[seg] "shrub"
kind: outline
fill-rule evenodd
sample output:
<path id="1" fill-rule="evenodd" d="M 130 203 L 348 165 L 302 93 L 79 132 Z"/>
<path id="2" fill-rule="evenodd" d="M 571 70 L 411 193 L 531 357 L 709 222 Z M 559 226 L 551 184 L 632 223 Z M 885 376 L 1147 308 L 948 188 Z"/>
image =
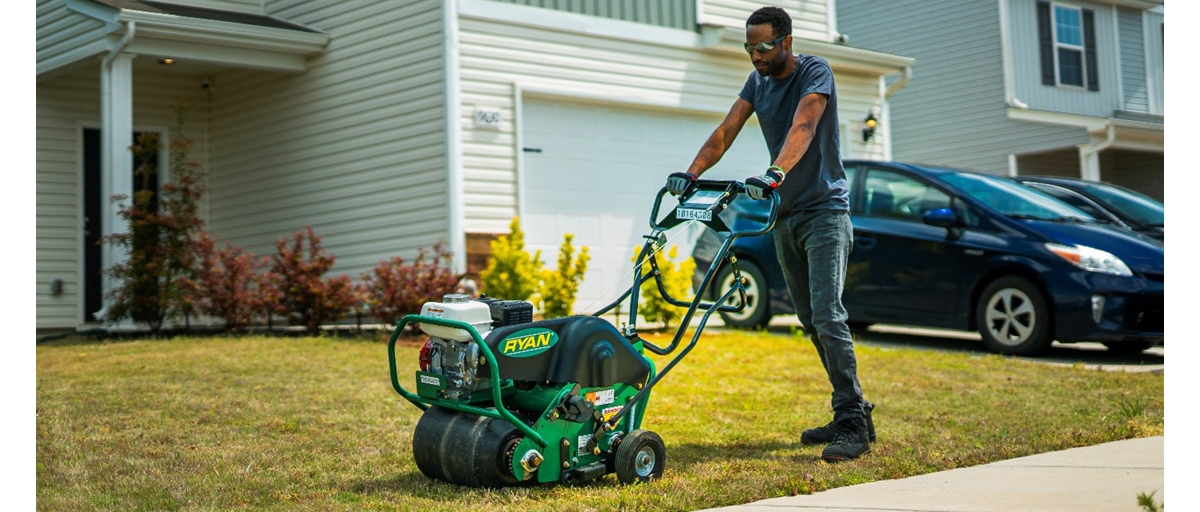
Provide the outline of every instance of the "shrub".
<path id="1" fill-rule="evenodd" d="M 561 247 L 555 271 L 544 270 L 540 296 L 539 307 L 542 311 L 544 318 L 553 318 L 569 316 L 576 297 L 579 285 L 583 279 L 590 257 L 587 246 L 583 246 L 577 258 L 572 244 L 573 234 L 565 234 L 563 243 Z"/>
<path id="2" fill-rule="evenodd" d="M 416 259 L 408 263 L 398 256 L 382 261 L 371 271 L 363 273 L 360 291 L 369 313 L 381 321 L 394 325 L 405 315 L 418 313 L 425 302 L 440 301 L 443 295 L 454 292 L 462 274 L 454 272 L 449 264 L 453 255 L 446 250 L 442 242 L 438 242 L 431 249 L 419 248 Z"/>
<path id="3" fill-rule="evenodd" d="M 104 272 L 119 282 L 107 295 L 110 303 L 103 319 L 110 322 L 126 318 L 147 323 L 152 332 L 159 333 L 165 320 L 191 314 L 196 308 L 195 297 L 187 285 L 195 276 L 199 234 L 203 229 L 203 221 L 198 212 L 198 204 L 205 191 L 203 183 L 204 173 L 197 163 L 187 160 L 192 141 L 183 135 L 185 113 L 182 105 L 173 107 L 176 114 L 176 123 L 172 128 L 169 149 L 169 168 L 172 181 L 161 186 L 157 194 L 149 185 L 157 173 L 158 137 L 153 134 L 141 134 L 131 148 L 136 163 L 135 180 L 141 182 L 142 188 L 134 192 L 133 198 L 116 194 L 111 200 L 119 202 L 131 199 L 117 214 L 128 224 L 129 232 L 111 234 L 102 238 L 102 242 L 123 248 L 127 254 L 127 259 L 115 263 Z"/>
<path id="4" fill-rule="evenodd" d="M 262 279 L 257 272 L 271 260 L 267 257 L 259 257 L 238 247 L 226 243 L 224 248 L 218 250 L 216 240 L 202 232 L 199 241 L 201 262 L 197 270 L 197 278 L 191 285 L 199 298 L 198 307 L 200 312 L 223 320 L 225 331 L 237 332 L 251 324 L 265 302 Z"/>
<path id="5" fill-rule="evenodd" d="M 524 234 L 520 229 L 518 217 L 510 222 L 510 234 L 501 236 L 490 244 L 491 254 L 487 268 L 480 273 L 482 281 L 482 292 L 494 298 L 510 300 L 529 300 L 539 291 L 542 266 L 539 250 L 532 256 L 524 250 Z"/>
<path id="6" fill-rule="evenodd" d="M 651 272 L 650 259 L 655 259 L 662 276 L 664 286 L 672 298 L 679 300 L 690 300 L 692 296 L 691 278 L 695 268 L 695 261 L 690 257 L 676 264 L 678 246 L 672 246 L 666 258 L 659 258 L 661 251 L 656 251 L 642 263 L 642 275 L 644 276 Z M 671 328 L 671 323 L 683 317 L 684 310 L 667 302 L 662 296 L 657 287 L 656 281 L 652 278 L 642 284 L 640 292 L 639 313 L 647 322 L 663 322 L 664 328 Z M 632 261 L 636 263 L 641 247 L 635 247 Z"/>
<path id="7" fill-rule="evenodd" d="M 341 318 L 356 304 L 357 300 L 348 275 L 341 275 L 327 279 L 323 277 L 333 265 L 336 258 L 325 253 L 321 245 L 321 237 L 316 236 L 311 226 L 306 226 L 305 230 L 294 232 L 290 245 L 284 237 L 276 241 L 277 253 L 272 256 L 270 271 L 264 276 L 268 285 L 268 296 L 274 311 L 305 327 L 310 335 L 318 335 L 322 324 Z"/>

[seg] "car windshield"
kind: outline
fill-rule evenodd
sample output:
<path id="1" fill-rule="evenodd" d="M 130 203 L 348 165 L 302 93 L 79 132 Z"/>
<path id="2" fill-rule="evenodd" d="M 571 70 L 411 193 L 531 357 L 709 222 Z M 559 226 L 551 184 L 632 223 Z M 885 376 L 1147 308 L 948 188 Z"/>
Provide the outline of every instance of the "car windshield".
<path id="1" fill-rule="evenodd" d="M 1163 204 L 1151 198 L 1129 190 L 1100 183 L 1088 183 L 1081 185 L 1099 202 L 1112 209 L 1120 212 L 1140 223 L 1160 227 L 1164 225 L 1165 209 Z"/>
<path id="2" fill-rule="evenodd" d="M 960 172 L 951 172 L 941 175 L 942 180 L 956 187 L 977 200 L 1007 216 L 1020 219 L 1028 219 L 1062 221 L 1096 221 L 1092 216 L 1045 193 L 1004 178 L 983 174 Z"/>

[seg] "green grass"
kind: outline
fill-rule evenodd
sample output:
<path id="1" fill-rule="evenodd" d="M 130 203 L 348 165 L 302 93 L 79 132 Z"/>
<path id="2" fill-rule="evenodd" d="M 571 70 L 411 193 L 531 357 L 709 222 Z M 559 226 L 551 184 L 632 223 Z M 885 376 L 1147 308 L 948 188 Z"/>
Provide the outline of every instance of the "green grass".
<path id="1" fill-rule="evenodd" d="M 820 447 L 800 446 L 799 431 L 829 421 L 829 386 L 811 343 L 796 337 L 752 333 L 708 334 L 652 393 L 643 427 L 659 432 L 667 446 L 666 474 L 651 485 L 621 486 L 612 475 L 578 486 L 545 486 L 481 491 L 432 481 L 418 472 L 411 455 L 411 434 L 421 411 L 397 395 L 389 383 L 386 345 L 381 339 L 241 337 L 103 342 L 57 341 L 37 347 L 37 507 L 41 510 L 668 510 L 685 510 L 721 506 L 979 464 L 1060 449 L 1163 434 L 1164 383 L 1162 374 L 1107 372 L 1040 364 L 1000 357 L 858 346 L 859 377 L 868 399 L 877 404 L 874 416 L 879 437 L 871 453 L 859 460 L 833 465 L 820 461 Z M 396 350 L 402 368 L 415 368 L 417 347 L 411 343 Z M 411 383 L 411 369 L 401 375 Z M 670 339 L 650 337 L 662 345 Z"/>

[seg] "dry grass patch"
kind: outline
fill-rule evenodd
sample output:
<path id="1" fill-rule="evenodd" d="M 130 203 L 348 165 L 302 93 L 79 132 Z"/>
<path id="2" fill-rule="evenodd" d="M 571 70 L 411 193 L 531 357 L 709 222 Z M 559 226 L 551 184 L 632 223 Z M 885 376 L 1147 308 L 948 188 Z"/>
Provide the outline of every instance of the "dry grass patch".
<path id="1" fill-rule="evenodd" d="M 799 430 L 829 421 L 829 388 L 810 342 L 794 337 L 752 333 L 707 334 L 651 395 L 644 427 L 657 431 L 668 445 L 665 478 L 650 485 L 623 487 L 611 475 L 584 485 L 476 490 L 431 481 L 418 472 L 411 455 L 411 434 L 421 411 L 398 396 L 390 386 L 383 338 L 185 338 L 116 342 L 61 341 L 37 347 L 37 507 L 42 510 L 599 510 L 694 510 L 962 467 L 1049 451 L 1163 433 L 1164 384 L 1162 374 L 1101 372 L 1032 363 L 1001 357 L 859 346 L 859 375 L 868 398 L 876 404 L 877 443 L 865 458 L 833 466 L 819 460 L 820 448 L 798 445 Z M 418 347 L 413 344 L 397 348 L 397 360 L 415 369 Z"/>

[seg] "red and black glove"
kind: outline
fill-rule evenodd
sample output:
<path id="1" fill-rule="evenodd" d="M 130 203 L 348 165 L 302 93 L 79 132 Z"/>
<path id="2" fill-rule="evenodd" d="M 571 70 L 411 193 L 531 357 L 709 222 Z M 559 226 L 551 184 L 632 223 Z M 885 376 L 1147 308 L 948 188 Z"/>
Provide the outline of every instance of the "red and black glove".
<path id="1" fill-rule="evenodd" d="M 671 193 L 678 196 L 686 193 L 691 186 L 696 181 L 696 176 L 686 172 L 675 172 L 669 175 L 666 185 L 667 190 Z"/>
<path id="2" fill-rule="evenodd" d="M 753 199 L 763 199 L 783 182 L 785 174 L 777 167 L 771 166 L 764 174 L 750 177 L 745 180 L 745 186 L 747 194 Z"/>

